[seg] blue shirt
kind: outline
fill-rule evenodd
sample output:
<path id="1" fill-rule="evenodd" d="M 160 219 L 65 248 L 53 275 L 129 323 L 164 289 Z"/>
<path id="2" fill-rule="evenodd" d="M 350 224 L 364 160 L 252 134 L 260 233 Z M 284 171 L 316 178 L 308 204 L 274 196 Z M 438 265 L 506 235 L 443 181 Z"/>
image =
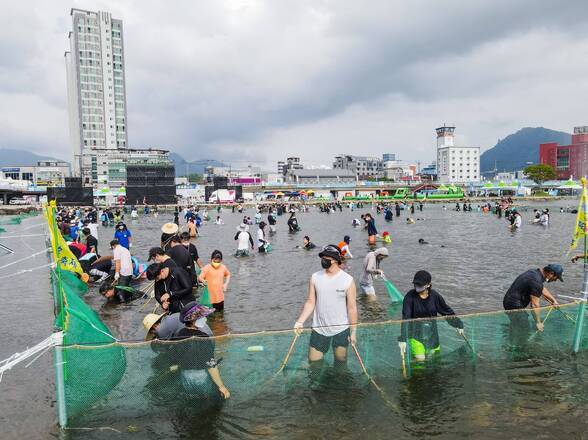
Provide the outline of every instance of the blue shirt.
<path id="1" fill-rule="evenodd" d="M 70 228 L 70 232 L 69 236 L 70 236 L 72 240 L 76 240 L 78 238 L 78 234 L 79 227 L 77 226 L 71 226 Z"/>
<path id="2" fill-rule="evenodd" d="M 129 238 L 132 237 L 130 230 L 126 229 L 124 230 L 117 230 L 114 235 L 114 238 L 118 240 L 120 245 L 128 249 L 129 249 Z"/>

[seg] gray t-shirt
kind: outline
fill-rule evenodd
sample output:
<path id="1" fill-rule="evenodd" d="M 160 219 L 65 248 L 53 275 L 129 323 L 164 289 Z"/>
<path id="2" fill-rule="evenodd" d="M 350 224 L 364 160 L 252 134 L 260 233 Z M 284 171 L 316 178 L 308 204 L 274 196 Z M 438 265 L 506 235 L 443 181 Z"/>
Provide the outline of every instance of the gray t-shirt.
<path id="1" fill-rule="evenodd" d="M 312 274 L 311 281 L 315 287 L 316 297 L 316 302 L 313 315 L 312 329 L 323 336 L 333 336 L 345 330 L 349 327 L 349 319 L 347 311 L 347 302 L 346 293 L 353 282 L 353 277 L 341 269 L 336 275 L 332 276 L 328 275 L 325 269 Z"/>

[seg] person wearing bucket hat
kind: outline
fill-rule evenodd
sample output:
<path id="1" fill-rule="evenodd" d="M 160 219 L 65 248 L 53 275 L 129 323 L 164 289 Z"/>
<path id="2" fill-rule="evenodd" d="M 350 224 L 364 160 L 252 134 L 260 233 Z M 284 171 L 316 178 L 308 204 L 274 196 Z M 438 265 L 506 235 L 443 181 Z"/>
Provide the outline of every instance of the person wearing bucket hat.
<path id="1" fill-rule="evenodd" d="M 207 316 L 214 311 L 214 309 L 201 305 L 194 301 L 186 304 L 179 314 L 180 320 L 184 324 L 184 328 L 180 329 L 172 339 L 177 340 L 191 339 L 177 349 L 170 352 L 171 357 L 178 366 L 182 385 L 185 391 L 192 394 L 215 396 L 221 395 L 225 399 L 230 398 L 230 393 L 223 383 L 218 367 L 218 362 L 214 355 L 215 346 L 213 341 L 198 325 L 198 320 Z"/>
<path id="2" fill-rule="evenodd" d="M 235 255 L 238 257 L 247 256 L 249 255 L 249 248 L 250 246 L 252 251 L 254 248 L 254 242 L 252 237 L 249 231 L 249 227 L 246 223 L 242 223 L 236 228 L 237 232 L 234 238 L 237 242 L 237 250 Z"/>
<path id="3" fill-rule="evenodd" d="M 440 351 L 440 343 L 436 319 L 425 319 L 434 318 L 439 315 L 452 317 L 447 319 L 448 324 L 457 329 L 459 335 L 464 335 L 464 326 L 462 321 L 456 317 L 452 308 L 448 306 L 444 299 L 436 290 L 432 289 L 432 278 L 430 273 L 423 269 L 415 273 L 413 280 L 413 287 L 405 296 L 403 301 L 401 334 L 398 339 L 399 347 L 402 353 L 406 353 L 407 346 L 411 347 L 409 355 L 417 362 L 421 362 Z"/>
<path id="4" fill-rule="evenodd" d="M 147 341 L 155 339 L 168 340 L 176 336 L 179 331 L 185 327 L 183 322 L 180 319 L 180 312 L 169 314 L 166 313 L 158 314 L 151 313 L 146 315 L 143 320 L 143 325 L 147 333 L 145 339 Z M 211 330 L 207 323 L 207 319 L 204 315 L 196 321 L 196 326 L 205 333 L 210 336 L 213 335 Z"/>
<path id="5" fill-rule="evenodd" d="M 174 223 L 165 223 L 161 228 L 162 233 L 160 241 L 161 243 L 161 248 L 165 250 L 169 247 L 170 239 L 178 233 L 179 229 L 178 225 Z"/>
<path id="6" fill-rule="evenodd" d="M 351 253 L 349 245 L 351 240 L 350 236 L 346 235 L 345 235 L 342 242 L 339 243 L 338 246 L 341 250 L 341 255 L 345 258 L 353 258 L 353 256 Z"/>
<path id="7" fill-rule="evenodd" d="M 541 320 L 540 299 L 543 298 L 552 305 L 559 305 L 555 298 L 544 285 L 545 282 L 549 283 L 558 280 L 563 281 L 563 269 L 561 265 L 557 264 L 549 264 L 541 269 L 531 269 L 523 273 L 516 278 L 507 291 L 503 299 L 503 305 L 505 310 L 514 310 L 525 309 L 530 303 L 537 331 L 543 331 L 544 326 Z M 522 337 L 529 332 L 530 327 L 527 313 L 518 312 L 520 313 L 508 313 L 511 324 L 511 331 L 518 334 Z"/>
<path id="8" fill-rule="evenodd" d="M 324 356 L 332 346 L 335 362 L 345 362 L 347 358 L 347 348 L 350 342 L 355 345 L 356 339 L 356 326 L 358 319 L 356 300 L 356 289 L 353 277 L 340 268 L 342 257 L 340 249 L 336 246 L 331 244 L 324 247 L 319 254 L 323 270 L 314 273 L 311 277 L 309 285 L 308 297 L 299 316 L 294 325 L 295 330 L 299 335 L 306 320 L 313 315 L 308 357 L 310 362 L 322 361 Z"/>

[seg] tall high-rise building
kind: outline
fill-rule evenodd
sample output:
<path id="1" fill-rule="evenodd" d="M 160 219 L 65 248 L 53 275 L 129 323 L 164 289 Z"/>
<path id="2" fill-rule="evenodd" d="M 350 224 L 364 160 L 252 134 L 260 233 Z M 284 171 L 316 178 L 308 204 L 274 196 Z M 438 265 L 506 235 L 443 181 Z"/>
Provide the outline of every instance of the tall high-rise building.
<path id="1" fill-rule="evenodd" d="M 84 183 L 95 183 L 96 172 L 92 173 L 92 165 L 97 160 L 91 160 L 96 150 L 110 150 L 115 154 L 128 146 L 123 36 L 122 21 L 111 17 L 109 12 L 95 12 L 71 8 L 72 30 L 69 34 L 70 51 L 65 52 L 67 79 L 70 137 L 70 141 L 73 154 L 73 174 L 82 178 Z"/>

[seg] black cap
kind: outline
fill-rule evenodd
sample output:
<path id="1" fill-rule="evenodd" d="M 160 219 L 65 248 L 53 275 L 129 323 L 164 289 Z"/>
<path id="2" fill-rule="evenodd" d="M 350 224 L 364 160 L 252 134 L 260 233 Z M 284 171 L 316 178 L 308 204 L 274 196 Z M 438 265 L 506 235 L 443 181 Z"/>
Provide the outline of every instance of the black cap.
<path id="1" fill-rule="evenodd" d="M 421 270 L 415 273 L 413 280 L 413 284 L 417 286 L 424 286 L 430 283 L 431 283 L 432 279 L 431 275 L 428 271 Z"/>
<path id="2" fill-rule="evenodd" d="M 558 279 L 563 282 L 563 276 L 562 278 L 563 273 L 563 269 L 561 265 L 557 264 L 549 264 L 543 269 L 550 271 L 555 274 Z"/>
<path id="3" fill-rule="evenodd" d="M 340 263 L 342 260 L 341 251 L 339 247 L 335 245 L 330 244 L 330 245 L 325 246 L 321 252 L 319 253 L 319 257 L 330 257 L 334 259 Z"/>
<path id="4" fill-rule="evenodd" d="M 349 243 L 351 240 L 350 236 L 346 235 L 343 240 L 345 243 Z"/>

